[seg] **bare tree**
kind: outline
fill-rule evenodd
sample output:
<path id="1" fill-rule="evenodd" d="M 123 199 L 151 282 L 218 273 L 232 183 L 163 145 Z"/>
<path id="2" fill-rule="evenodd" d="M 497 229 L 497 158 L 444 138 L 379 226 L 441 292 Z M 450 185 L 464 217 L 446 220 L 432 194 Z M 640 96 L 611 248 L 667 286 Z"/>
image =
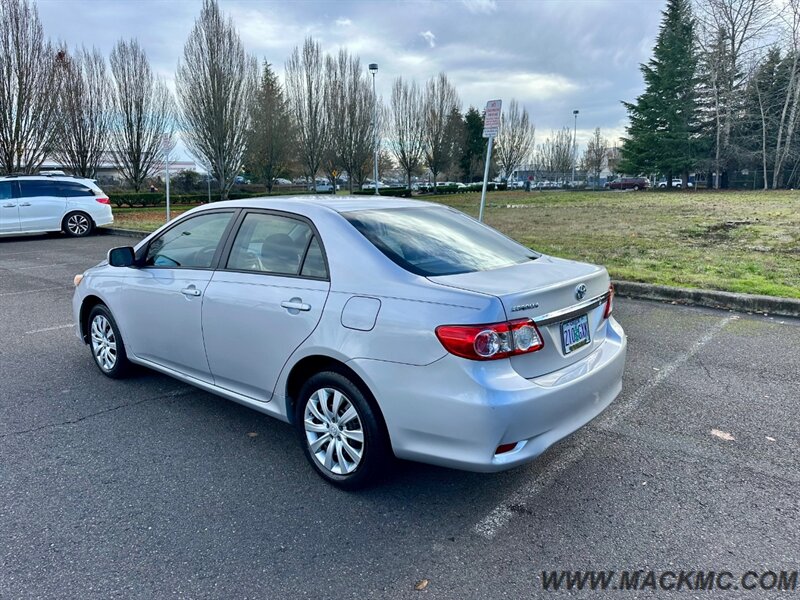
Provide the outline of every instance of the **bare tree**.
<path id="1" fill-rule="evenodd" d="M 180 107 L 180 120 L 186 144 L 191 153 L 207 166 L 219 183 L 220 199 L 226 199 L 243 165 L 252 99 L 257 86 L 258 68 L 256 60 L 246 53 L 232 19 L 223 17 L 216 0 L 204 0 L 202 9 L 185 44 L 183 58 L 176 72 L 176 89 Z"/>
<path id="2" fill-rule="evenodd" d="M 497 163 L 506 179 L 510 177 L 514 170 L 528 158 L 534 149 L 535 128 L 529 117 L 527 110 L 523 106 L 521 110 L 516 100 L 512 99 L 501 116 L 500 126 L 496 140 L 496 151 Z"/>
<path id="3" fill-rule="evenodd" d="M 573 145 L 572 132 L 569 127 L 565 127 L 559 130 L 551 132 L 551 136 L 547 137 L 544 142 L 538 146 L 538 157 L 537 161 L 548 175 L 546 176 L 559 180 L 563 180 L 566 173 L 571 170 L 573 155 Z"/>
<path id="4" fill-rule="evenodd" d="M 450 119 L 453 112 L 459 110 L 460 100 L 454 87 L 449 81 L 444 72 L 428 81 L 425 93 L 422 118 L 424 123 L 424 156 L 426 165 L 430 170 L 433 176 L 434 188 L 438 174 L 447 170 L 451 158 L 450 153 L 451 148 L 448 139 Z"/>
<path id="5" fill-rule="evenodd" d="M 260 82 L 250 109 L 250 127 L 248 131 L 246 161 L 248 169 L 259 175 L 265 183 L 267 190 L 271 193 L 274 179 L 283 175 L 287 170 L 294 153 L 295 129 L 287 101 L 277 75 L 272 69 L 270 64 L 265 61 Z"/>
<path id="6" fill-rule="evenodd" d="M 399 77 L 394 80 L 389 111 L 390 147 L 398 163 L 405 173 L 408 188 L 410 189 L 412 174 L 417 171 L 422 163 L 424 151 L 424 122 L 421 117 L 423 110 L 423 98 L 422 93 L 414 80 L 410 83 Z"/>
<path id="7" fill-rule="evenodd" d="M 296 46 L 285 66 L 285 84 L 290 107 L 294 115 L 297 126 L 300 158 L 307 175 L 316 186 L 315 179 L 327 150 L 327 137 L 329 133 L 324 106 L 324 63 L 320 44 L 309 37 L 304 42 L 302 50 Z"/>
<path id="8" fill-rule="evenodd" d="M 96 49 L 89 50 L 82 48 L 65 59 L 63 85 L 60 97 L 60 114 L 58 131 L 53 150 L 53 154 L 60 164 L 77 176 L 86 177 L 94 177 L 108 142 L 108 136 L 113 117 L 111 85 L 103 55 Z"/>
<path id="9" fill-rule="evenodd" d="M 790 153 L 793 135 L 797 127 L 800 114 L 800 73 L 798 69 L 800 65 L 800 0 L 787 0 L 783 18 L 785 42 L 788 47 L 788 54 L 787 61 L 790 61 L 789 80 L 785 90 L 784 100 L 778 125 L 774 156 L 772 186 L 775 190 L 781 183 L 782 170 L 785 162 Z"/>
<path id="10" fill-rule="evenodd" d="M 328 127 L 328 158 L 325 163 L 346 169 L 348 173 L 349 186 L 352 193 L 354 183 L 360 184 L 364 177 L 365 168 L 374 152 L 375 136 L 377 124 L 374 118 L 375 99 L 365 71 L 362 70 L 359 58 L 349 54 L 346 50 L 341 49 L 336 57 L 326 56 L 324 101 Z M 331 168 L 326 168 L 332 177 Z"/>
<path id="11" fill-rule="evenodd" d="M 57 128 L 57 102 L 60 95 L 61 72 L 65 55 L 64 50 L 57 50 L 45 37 L 36 6 L 27 0 L 0 0 L 0 172 L 36 172 L 52 148 Z"/>
<path id="12" fill-rule="evenodd" d="M 594 176 L 593 188 L 595 188 L 601 173 L 608 160 L 609 143 L 607 139 L 602 136 L 599 127 L 594 130 L 592 137 L 589 140 L 583 158 L 583 163 L 586 170 Z"/>
<path id="13" fill-rule="evenodd" d="M 701 35 L 699 39 L 703 66 L 708 86 L 715 130 L 714 161 L 716 176 L 714 187 L 719 189 L 720 181 L 719 172 L 726 168 L 734 152 L 731 148 L 731 134 L 737 114 L 741 114 L 742 89 L 746 81 L 742 68 L 743 59 L 751 52 L 758 49 L 758 42 L 772 25 L 774 13 L 772 0 L 698 0 Z"/>
<path id="14" fill-rule="evenodd" d="M 164 136 L 172 136 L 174 131 L 174 105 L 172 97 L 164 82 L 155 76 L 144 51 L 136 40 L 120 40 L 113 49 L 110 58 L 113 86 L 114 118 L 112 125 L 109 148 L 124 179 L 137 191 L 141 189 L 146 179 L 152 176 L 161 164 L 162 153 L 161 147 Z"/>

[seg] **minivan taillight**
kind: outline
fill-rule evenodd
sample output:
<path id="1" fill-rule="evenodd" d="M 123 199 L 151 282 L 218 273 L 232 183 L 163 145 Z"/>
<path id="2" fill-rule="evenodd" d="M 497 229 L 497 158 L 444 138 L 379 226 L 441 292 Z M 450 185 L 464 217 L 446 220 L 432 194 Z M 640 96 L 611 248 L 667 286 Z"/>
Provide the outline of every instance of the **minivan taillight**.
<path id="1" fill-rule="evenodd" d="M 544 346 L 543 339 L 535 323 L 530 319 L 520 319 L 508 322 L 480 325 L 446 325 L 437 327 L 435 331 L 437 337 L 447 351 L 454 355 L 473 360 L 494 360 L 537 351 Z"/>
<path id="2" fill-rule="evenodd" d="M 110 204 L 110 201 L 108 197 L 102 196 L 104 197 L 97 197 L 95 198 L 98 203 L 105 204 L 107 205 Z"/>
<path id="3" fill-rule="evenodd" d="M 610 285 L 609 288 L 604 315 L 603 319 L 607 319 L 611 316 L 613 309 L 613 304 L 614 292 L 613 285 Z"/>

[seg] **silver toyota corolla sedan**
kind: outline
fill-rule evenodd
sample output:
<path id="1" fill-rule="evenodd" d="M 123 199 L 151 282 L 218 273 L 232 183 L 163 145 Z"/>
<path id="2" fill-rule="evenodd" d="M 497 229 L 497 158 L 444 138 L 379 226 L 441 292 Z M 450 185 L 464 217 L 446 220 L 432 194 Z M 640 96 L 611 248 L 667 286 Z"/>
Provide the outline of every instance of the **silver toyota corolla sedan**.
<path id="1" fill-rule="evenodd" d="M 536 253 L 458 211 L 437 204 L 383 197 L 293 197 L 220 202 L 193 209 L 144 239 L 136 246 L 111 249 L 107 260 L 77 277 L 73 305 L 77 334 L 89 347 L 97 365 L 108 377 L 123 377 L 132 363 L 143 365 L 295 425 L 310 463 L 326 480 L 342 487 L 358 487 L 380 474 L 392 456 L 474 471 L 494 472 L 525 463 L 602 412 L 620 392 L 626 352 L 626 336 L 612 314 L 613 294 L 605 268 Z"/>

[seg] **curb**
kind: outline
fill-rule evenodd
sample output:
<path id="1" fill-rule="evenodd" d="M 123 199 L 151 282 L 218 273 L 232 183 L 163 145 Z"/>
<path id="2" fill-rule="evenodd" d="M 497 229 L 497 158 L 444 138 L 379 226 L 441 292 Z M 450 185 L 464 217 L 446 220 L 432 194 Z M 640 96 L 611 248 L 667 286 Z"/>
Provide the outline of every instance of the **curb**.
<path id="1" fill-rule="evenodd" d="M 139 239 L 143 239 L 149 235 L 149 233 L 140 231 L 110 227 L 97 227 L 96 232 L 101 234 L 119 236 L 130 237 Z"/>
<path id="2" fill-rule="evenodd" d="M 776 316 L 800 318 L 800 299 L 785 298 L 710 290 L 684 288 L 645 283 L 613 280 L 615 294 L 619 296 L 634 299 L 672 302 L 681 304 L 751 313 L 759 313 Z M 143 239 L 150 233 L 133 230 L 109 227 L 101 227 L 96 231 L 103 234 Z"/>
<path id="3" fill-rule="evenodd" d="M 615 280 L 613 283 L 616 295 L 628 298 L 661 301 L 667 301 L 683 304 L 751 313 L 761 313 L 767 315 L 800 318 L 800 299 L 785 298 L 710 290 L 684 288 L 642 283 Z"/>

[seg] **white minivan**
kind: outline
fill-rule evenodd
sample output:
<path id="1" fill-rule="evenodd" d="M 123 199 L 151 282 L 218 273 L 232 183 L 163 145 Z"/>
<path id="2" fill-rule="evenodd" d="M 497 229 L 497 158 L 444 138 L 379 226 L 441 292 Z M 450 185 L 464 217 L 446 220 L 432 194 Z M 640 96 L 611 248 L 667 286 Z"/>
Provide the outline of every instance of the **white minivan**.
<path id="1" fill-rule="evenodd" d="M 62 231 L 69 236 L 80 237 L 89 235 L 95 227 L 114 223 L 109 197 L 91 180 L 66 176 L 43 176 L 13 175 L 0 177 L 0 236 Z"/>

